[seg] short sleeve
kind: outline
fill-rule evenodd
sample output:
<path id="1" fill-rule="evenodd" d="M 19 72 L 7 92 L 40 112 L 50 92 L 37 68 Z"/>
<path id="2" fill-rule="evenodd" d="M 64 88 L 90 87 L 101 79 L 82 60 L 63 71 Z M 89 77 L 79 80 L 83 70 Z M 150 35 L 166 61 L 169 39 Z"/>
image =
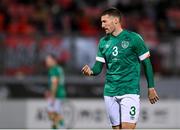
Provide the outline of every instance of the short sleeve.
<path id="1" fill-rule="evenodd" d="M 149 49 L 147 47 L 144 42 L 144 41 L 140 35 L 136 35 L 135 40 L 135 52 L 137 53 L 138 57 L 140 60 L 141 61 L 149 57 L 150 55 Z"/>
<path id="2" fill-rule="evenodd" d="M 102 41 L 101 39 L 98 45 L 98 49 L 96 57 L 96 61 L 100 61 L 99 62 L 105 63 L 104 55 L 102 53 L 102 48 L 101 47 Z"/>

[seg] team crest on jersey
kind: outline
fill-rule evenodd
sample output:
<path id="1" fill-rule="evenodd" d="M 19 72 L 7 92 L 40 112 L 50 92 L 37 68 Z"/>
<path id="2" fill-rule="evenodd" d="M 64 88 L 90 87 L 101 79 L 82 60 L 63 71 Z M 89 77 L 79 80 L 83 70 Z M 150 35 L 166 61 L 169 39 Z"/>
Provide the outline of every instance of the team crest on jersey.
<path id="1" fill-rule="evenodd" d="M 122 41 L 121 45 L 122 47 L 122 48 L 126 49 L 129 45 L 129 41 Z"/>

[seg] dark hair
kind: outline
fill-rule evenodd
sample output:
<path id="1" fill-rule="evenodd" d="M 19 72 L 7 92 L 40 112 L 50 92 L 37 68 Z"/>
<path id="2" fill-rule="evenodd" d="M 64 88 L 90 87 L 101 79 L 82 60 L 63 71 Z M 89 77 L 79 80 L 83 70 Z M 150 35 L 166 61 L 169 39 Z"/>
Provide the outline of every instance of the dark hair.
<path id="1" fill-rule="evenodd" d="M 122 19 L 122 15 L 121 11 L 114 7 L 111 7 L 111 8 L 104 10 L 101 14 L 101 16 L 108 15 L 119 17 L 120 22 Z"/>
<path id="2" fill-rule="evenodd" d="M 55 60 L 57 60 L 57 56 L 56 55 L 52 53 L 48 53 L 47 56 L 49 56 Z"/>

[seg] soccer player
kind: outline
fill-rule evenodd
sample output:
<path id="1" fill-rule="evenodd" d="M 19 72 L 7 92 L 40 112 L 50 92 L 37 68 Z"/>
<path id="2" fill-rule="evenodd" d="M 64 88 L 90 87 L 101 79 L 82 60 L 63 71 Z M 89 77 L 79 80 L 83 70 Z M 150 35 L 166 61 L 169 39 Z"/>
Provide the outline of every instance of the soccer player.
<path id="1" fill-rule="evenodd" d="M 123 29 L 121 25 L 122 17 L 121 13 L 118 9 L 114 8 L 110 8 L 102 12 L 101 17 L 101 21 L 102 27 L 105 31 L 107 35 L 101 38 L 98 46 L 98 50 L 95 65 L 91 68 L 86 64 L 82 69 L 83 74 L 89 76 L 95 76 L 99 74 L 103 68 L 103 64 L 105 64 L 107 69 L 106 72 L 106 77 L 104 89 L 104 96 L 105 104 L 108 116 L 113 129 L 135 129 L 138 118 L 140 109 L 140 101 L 139 97 L 140 91 L 140 73 L 141 63 L 143 65 L 148 85 L 148 96 L 150 103 L 154 104 L 159 98 L 154 87 L 154 83 L 152 66 L 149 57 L 150 57 L 150 53 L 144 42 L 142 38 L 139 34 Z"/>
<path id="2" fill-rule="evenodd" d="M 46 93 L 47 100 L 48 104 L 47 111 L 48 109 L 48 114 L 49 118 L 52 122 L 52 128 L 55 129 L 59 127 L 57 126 L 64 127 L 64 121 L 62 113 L 62 99 L 64 99 L 66 95 L 65 89 L 64 86 L 64 75 L 63 68 L 58 65 L 57 62 L 56 57 L 54 55 L 50 54 L 48 56 L 47 54 L 45 61 L 48 68 L 49 87 L 49 89 Z"/>

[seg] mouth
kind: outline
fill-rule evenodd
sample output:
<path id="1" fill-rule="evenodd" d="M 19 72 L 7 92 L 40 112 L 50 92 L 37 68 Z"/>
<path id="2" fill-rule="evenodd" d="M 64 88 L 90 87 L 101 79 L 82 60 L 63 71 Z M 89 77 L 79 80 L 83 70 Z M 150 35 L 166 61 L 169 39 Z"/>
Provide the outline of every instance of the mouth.
<path id="1" fill-rule="evenodd" d="M 106 31 L 104 32 L 108 32 L 108 29 L 106 27 L 104 30 Z"/>

